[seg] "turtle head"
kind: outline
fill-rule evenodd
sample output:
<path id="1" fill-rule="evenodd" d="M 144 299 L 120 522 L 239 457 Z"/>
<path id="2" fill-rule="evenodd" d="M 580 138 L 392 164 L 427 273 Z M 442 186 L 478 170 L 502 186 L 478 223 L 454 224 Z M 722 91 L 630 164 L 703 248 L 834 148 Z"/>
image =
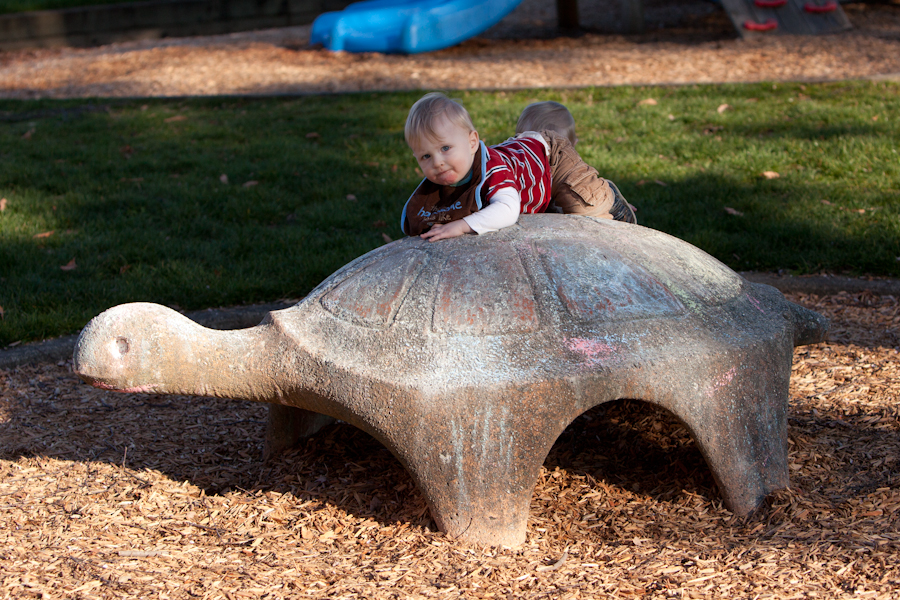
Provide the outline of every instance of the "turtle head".
<path id="1" fill-rule="evenodd" d="M 85 381 L 99 388 L 132 393 L 182 394 L 265 401 L 272 401 L 283 392 L 280 366 L 283 359 L 290 363 L 295 356 L 277 338 L 274 349 L 270 344 L 276 329 L 269 318 L 257 327 L 237 330 L 215 330 L 204 327 L 171 309 L 153 303 L 131 303 L 114 307 L 98 315 L 85 326 L 76 343 L 74 355 L 74 370 Z M 299 381 L 303 376 L 302 371 L 294 365 Z"/>
<path id="2" fill-rule="evenodd" d="M 184 354 L 193 330 L 204 329 L 182 315 L 161 305 L 146 303 L 131 303 L 114 307 L 93 318 L 82 331 L 76 343 L 74 355 L 74 370 L 83 379 L 96 387 L 127 392 L 147 392 L 162 391 L 163 382 L 171 380 L 171 375 L 184 365 Z"/>

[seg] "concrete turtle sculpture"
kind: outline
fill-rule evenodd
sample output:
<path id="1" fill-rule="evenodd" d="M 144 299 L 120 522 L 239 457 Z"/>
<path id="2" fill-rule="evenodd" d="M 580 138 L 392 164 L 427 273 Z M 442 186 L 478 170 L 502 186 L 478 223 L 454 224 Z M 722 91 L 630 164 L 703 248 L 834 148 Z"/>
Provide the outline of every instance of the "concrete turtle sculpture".
<path id="1" fill-rule="evenodd" d="M 788 485 L 786 412 L 793 346 L 822 340 L 828 323 L 820 315 L 787 301 L 776 288 L 750 283 L 709 255 L 676 238 L 644 227 L 574 216 L 523 215 L 517 225 L 498 232 L 431 243 L 409 237 L 378 248 L 341 268 L 294 307 L 272 312 L 255 328 L 230 331 L 209 330 L 162 306 L 143 303 L 116 306 L 93 319 L 82 332 L 75 351 L 75 371 L 93 386 L 130 392 L 207 395 L 272 403 L 267 444 L 277 451 L 336 417 L 368 432 L 390 449 L 410 472 L 427 499 L 436 524 L 447 533 L 480 543 L 514 545 L 524 542 L 531 495 L 542 464 L 558 435 L 581 413 L 604 402 L 624 398 L 643 400 L 669 410 L 687 427 L 707 461 L 727 506 L 738 515 L 748 513 L 770 492 Z"/>

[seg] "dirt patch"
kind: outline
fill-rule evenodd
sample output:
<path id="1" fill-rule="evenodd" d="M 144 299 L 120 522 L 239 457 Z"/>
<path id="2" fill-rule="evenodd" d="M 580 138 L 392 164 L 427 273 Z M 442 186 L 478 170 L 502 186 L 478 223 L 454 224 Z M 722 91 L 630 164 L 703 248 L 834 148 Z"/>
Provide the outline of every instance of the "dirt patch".
<path id="1" fill-rule="evenodd" d="M 749 41 L 741 40 L 721 7 L 705 0 L 685 0 L 679 3 L 645 0 L 648 33 L 628 36 L 609 34 L 621 21 L 618 0 L 579 0 L 583 32 L 575 37 L 560 37 L 556 27 L 555 3 L 550 0 L 525 0 L 512 14 L 482 36 L 446 50 L 413 56 L 335 53 L 309 47 L 309 26 L 231 35 L 126 43 L 91 49 L 71 49 L 0 53 L 0 98 L 42 98 L 217 95 L 222 94 L 292 94 L 381 90 L 441 89 L 515 89 L 519 88 L 801 80 L 806 81 L 870 78 L 900 78 L 900 0 L 843 4 L 854 29 L 840 34 L 813 37 L 777 36 Z"/>
<path id="2" fill-rule="evenodd" d="M 666 413 L 636 402 L 617 402 L 590 410 L 567 429 L 548 456 L 533 496 L 526 544 L 517 549 L 475 547 L 436 532 L 424 500 L 398 462 L 372 438 L 345 424 L 333 426 L 276 460 L 261 462 L 265 406 L 212 399 L 109 393 L 81 384 L 65 363 L 0 372 L 0 597 L 5 598 L 377 598 L 579 598 L 600 597 L 693 598 L 895 598 L 900 584 L 900 382 L 900 305 L 895 297 L 844 293 L 831 296 L 788 296 L 833 320 L 829 342 L 795 350 L 789 414 L 791 489 L 773 494 L 756 514 L 741 520 L 723 508 L 707 466 L 685 430 Z"/>

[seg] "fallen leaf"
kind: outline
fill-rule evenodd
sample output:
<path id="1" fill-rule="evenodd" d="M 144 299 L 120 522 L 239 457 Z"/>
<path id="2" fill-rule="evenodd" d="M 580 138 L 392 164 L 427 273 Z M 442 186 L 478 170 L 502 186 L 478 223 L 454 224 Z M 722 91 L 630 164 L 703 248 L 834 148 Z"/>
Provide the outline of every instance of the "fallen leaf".
<path id="1" fill-rule="evenodd" d="M 646 105 L 653 106 L 658 104 L 658 103 L 655 99 L 651 98 L 646 98 L 648 99 L 641 100 L 638 105 Z"/>
<path id="2" fill-rule="evenodd" d="M 77 266 L 75 258 L 71 259 L 66 265 L 59 267 L 62 269 L 60 270 L 69 271 L 73 270 L 77 268 Z"/>
<path id="3" fill-rule="evenodd" d="M 383 228 L 387 226 L 387 223 L 383 220 L 378 220 L 374 222 L 373 221 L 372 226 L 376 228 Z"/>
<path id="4" fill-rule="evenodd" d="M 640 187 L 641 186 L 645 185 L 647 183 L 646 181 L 642 179 L 637 182 L 636 185 Z"/>
<path id="5" fill-rule="evenodd" d="M 22 139 L 31 139 L 32 135 L 36 132 L 34 128 L 30 129 L 26 132 L 26 133 L 22 135 Z"/>
<path id="6" fill-rule="evenodd" d="M 224 184 L 228 184 L 228 178 L 227 174 L 222 174 L 221 176 L 220 174 L 219 180 Z"/>
<path id="7" fill-rule="evenodd" d="M 865 209 L 859 209 L 856 211 L 860 214 L 864 214 L 866 212 Z"/>
<path id="8" fill-rule="evenodd" d="M 382 233 L 382 236 L 385 243 L 390 243 L 393 241 L 391 237 L 385 233 Z"/>
<path id="9" fill-rule="evenodd" d="M 720 104 L 717 109 L 717 113 L 721 114 L 730 109 L 730 105 L 726 104 Z"/>
<path id="10" fill-rule="evenodd" d="M 3 319 L 5 315 L 5 312 L 2 306 L 0 306 L 0 319 Z"/>
<path id="11" fill-rule="evenodd" d="M 183 115 L 176 115 L 165 119 L 164 121 L 168 123 L 182 121 L 187 120 L 187 116 Z"/>
<path id="12" fill-rule="evenodd" d="M 119 273 L 121 274 L 125 274 L 130 268 L 130 266 L 129 264 L 125 264 L 119 269 Z"/>
<path id="13" fill-rule="evenodd" d="M 21 344 L 21 340 L 18 341 L 14 342 L 13 342 L 8 345 L 8 347 L 15 347 Z"/>
<path id="14" fill-rule="evenodd" d="M 674 121 L 675 120 L 675 116 L 673 114 L 669 114 L 668 117 L 668 118 L 670 121 Z"/>
<path id="15" fill-rule="evenodd" d="M 776 172 L 772 171 L 765 171 L 760 175 L 763 177 L 767 179 L 772 179 L 779 178 L 780 174 Z"/>
<path id="16" fill-rule="evenodd" d="M 7 207 L 7 199 L 5 198 L 0 198 L 0 212 L 5 211 Z"/>
<path id="17" fill-rule="evenodd" d="M 51 231 L 39 233 L 40 234 L 36 234 L 32 237 L 35 239 L 47 238 L 53 235 L 55 230 L 51 230 Z"/>
<path id="18" fill-rule="evenodd" d="M 143 177 L 129 178 L 124 178 L 124 177 L 119 180 L 122 182 L 130 182 L 137 183 L 145 181 Z"/>
<path id="19" fill-rule="evenodd" d="M 873 116 L 872 119 L 873 121 L 877 121 L 879 118 L 879 116 L 877 115 L 875 116 Z"/>
<path id="20" fill-rule="evenodd" d="M 667 184 L 662 181 L 657 179 L 658 180 L 654 180 L 654 183 L 663 187 L 667 187 Z"/>
<path id="21" fill-rule="evenodd" d="M 393 172 L 397 172 L 398 170 L 398 166 L 399 165 L 395 164 L 391 166 L 391 171 Z"/>
<path id="22" fill-rule="evenodd" d="M 833 203 L 827 200 L 821 200 L 822 203 L 826 205 L 833 206 Z"/>
<path id="23" fill-rule="evenodd" d="M 738 216 L 742 216 L 745 214 L 744 213 L 730 207 L 725 207 L 725 212 L 732 215 Z"/>
<path id="24" fill-rule="evenodd" d="M 131 155 L 134 154 L 134 149 L 130 145 L 126 145 L 119 148 L 120 153 L 127 159 L 130 159 Z"/>
<path id="25" fill-rule="evenodd" d="M 259 182 L 255 180 L 250 180 L 241 185 L 243 186 L 241 187 L 247 188 L 252 187 L 258 185 Z"/>
<path id="26" fill-rule="evenodd" d="M 315 132 L 309 132 L 311 133 L 307 133 L 305 137 L 308 139 L 314 139 L 319 138 L 321 137 L 319 133 Z"/>
<path id="27" fill-rule="evenodd" d="M 353 194 L 348 194 L 347 193 L 346 198 L 348 201 L 356 201 L 357 199 L 357 197 Z"/>

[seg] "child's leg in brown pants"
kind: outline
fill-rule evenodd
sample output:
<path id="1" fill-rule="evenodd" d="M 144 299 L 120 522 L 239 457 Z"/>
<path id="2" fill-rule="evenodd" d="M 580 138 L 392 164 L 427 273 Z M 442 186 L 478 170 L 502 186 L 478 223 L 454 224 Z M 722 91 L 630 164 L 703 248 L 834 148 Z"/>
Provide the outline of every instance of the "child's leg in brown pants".
<path id="1" fill-rule="evenodd" d="M 566 214 L 576 214 L 636 223 L 634 213 L 617 188 L 612 182 L 600 177 L 596 170 L 582 160 L 568 139 L 552 131 L 540 132 L 550 146 L 550 160 L 552 183 L 551 193 L 552 203 Z"/>

